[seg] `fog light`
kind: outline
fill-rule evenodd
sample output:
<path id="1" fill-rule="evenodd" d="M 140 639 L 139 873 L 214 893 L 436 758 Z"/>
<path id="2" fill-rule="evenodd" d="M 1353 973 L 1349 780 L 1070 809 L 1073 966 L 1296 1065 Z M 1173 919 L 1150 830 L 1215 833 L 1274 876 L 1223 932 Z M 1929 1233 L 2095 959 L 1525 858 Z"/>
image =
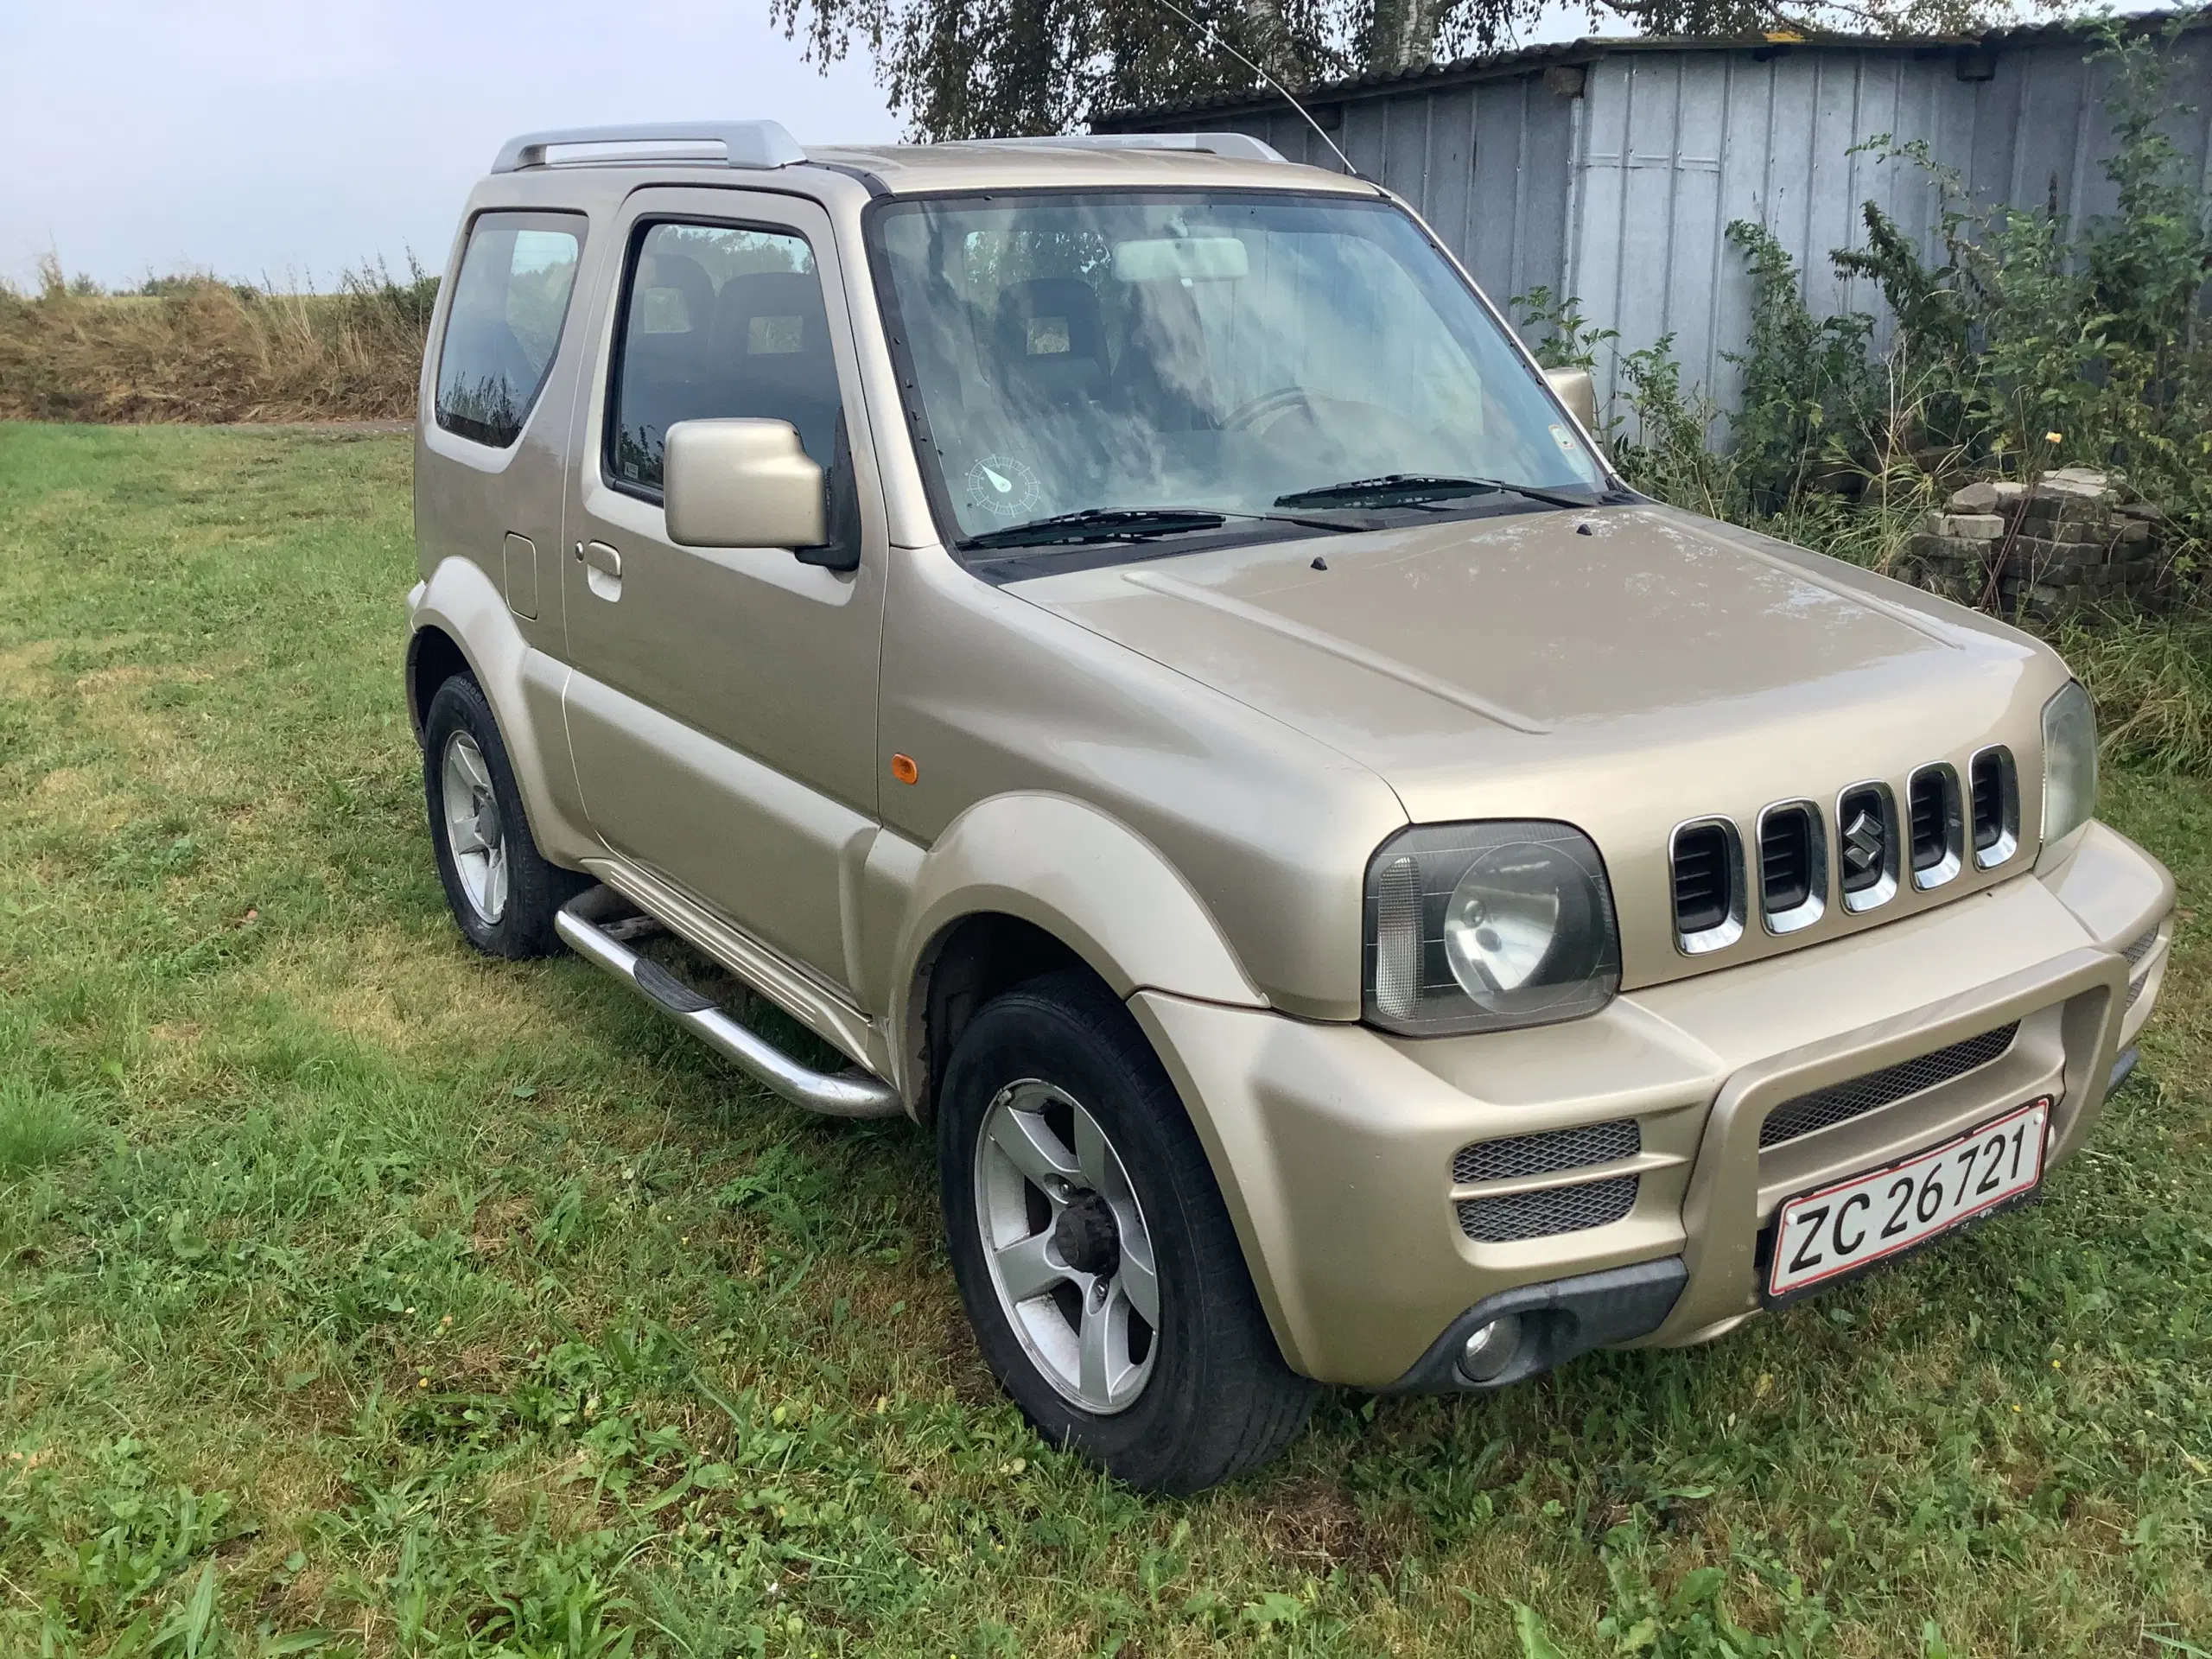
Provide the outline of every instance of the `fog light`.
<path id="1" fill-rule="evenodd" d="M 1479 1326 L 1465 1338 L 1459 1362 L 1460 1370 L 1470 1381 L 1479 1382 L 1494 1379 L 1508 1367 L 1520 1345 L 1521 1322 L 1517 1315 L 1508 1314 Z"/>

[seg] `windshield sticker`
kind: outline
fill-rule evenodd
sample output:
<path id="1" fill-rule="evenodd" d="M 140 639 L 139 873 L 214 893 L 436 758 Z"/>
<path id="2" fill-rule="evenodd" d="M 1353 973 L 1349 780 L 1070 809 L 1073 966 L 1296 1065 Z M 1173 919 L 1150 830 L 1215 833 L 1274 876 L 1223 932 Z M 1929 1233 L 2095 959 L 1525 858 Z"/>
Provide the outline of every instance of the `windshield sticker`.
<path id="1" fill-rule="evenodd" d="M 1560 424 L 1554 423 L 1550 424 L 1549 430 L 1559 448 L 1570 457 L 1579 459 L 1580 455 L 1580 446 L 1567 428 Z"/>
<path id="2" fill-rule="evenodd" d="M 1034 471 L 1023 461 L 994 454 L 979 459 L 965 474 L 968 507 L 1003 519 L 1025 519 L 1034 516 L 1042 495 L 1041 484 Z"/>

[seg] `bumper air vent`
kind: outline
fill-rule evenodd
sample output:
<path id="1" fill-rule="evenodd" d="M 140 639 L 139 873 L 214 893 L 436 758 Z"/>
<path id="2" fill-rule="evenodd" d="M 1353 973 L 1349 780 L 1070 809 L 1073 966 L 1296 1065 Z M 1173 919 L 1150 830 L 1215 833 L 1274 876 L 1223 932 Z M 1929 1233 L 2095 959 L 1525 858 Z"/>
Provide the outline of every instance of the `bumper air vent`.
<path id="1" fill-rule="evenodd" d="M 1999 746 L 1978 751 L 1969 764 L 1969 779 L 1971 842 L 1975 863 L 1980 868 L 1993 868 L 2008 860 L 2018 846 L 2018 807 L 2016 770 L 2010 751 Z"/>
<path id="2" fill-rule="evenodd" d="M 2011 1047 L 2019 1027 L 2016 1021 L 1933 1052 L 1785 1102 L 1770 1111 L 1760 1128 L 1759 1144 L 1763 1150 L 1852 1120 L 1964 1075 L 1997 1059 Z"/>
<path id="3" fill-rule="evenodd" d="M 2164 925 L 2163 920 L 2126 947 L 2122 953 L 2131 976 L 2125 1000 L 2124 1011 L 2133 1009 L 2147 988 L 2150 974 L 2137 971 L 2158 943 Z"/>
<path id="4" fill-rule="evenodd" d="M 1677 947 L 1686 955 L 1698 955 L 1724 948 L 1742 937 L 1745 912 L 1745 893 L 1740 842 L 1732 822 L 1710 818 L 1682 824 L 1673 834 L 1671 854 L 1673 900 Z"/>
<path id="5" fill-rule="evenodd" d="M 1868 911 L 1887 901 L 1897 892 L 1898 882 L 1898 838 L 1894 800 L 1887 788 L 1878 784 L 1864 784 L 1846 790 L 1839 798 L 1837 819 L 1837 851 L 1845 910 L 1855 912 Z"/>
<path id="6" fill-rule="evenodd" d="M 1957 777 L 1950 766 L 1938 764 L 1923 766 L 1912 773 L 1908 784 L 1908 816 L 1911 873 L 1915 887 L 1923 890 L 1942 886 L 1955 878 L 1963 867 L 1963 827 Z"/>
<path id="7" fill-rule="evenodd" d="M 1809 802 L 1791 802 L 1768 807 L 1761 815 L 1759 830 L 1760 893 L 1763 920 L 1769 932 L 1782 935 L 1802 929 L 1819 918 L 1825 908 L 1827 877 L 1824 839 L 1820 815 Z"/>
<path id="8" fill-rule="evenodd" d="M 1638 1176 L 1628 1175 L 1582 1185 L 1460 1202 L 1457 1206 L 1460 1227 L 1469 1238 L 1480 1243 L 1507 1243 L 1583 1230 L 1609 1224 L 1624 1218 L 1633 1209 L 1638 1189 Z"/>
<path id="9" fill-rule="evenodd" d="M 1611 1162 L 1637 1156 L 1641 1149 L 1640 1128 L 1634 1119 L 1627 1119 L 1473 1143 L 1460 1148 L 1452 1162 L 1452 1178 L 1457 1185 L 1548 1173 Z"/>

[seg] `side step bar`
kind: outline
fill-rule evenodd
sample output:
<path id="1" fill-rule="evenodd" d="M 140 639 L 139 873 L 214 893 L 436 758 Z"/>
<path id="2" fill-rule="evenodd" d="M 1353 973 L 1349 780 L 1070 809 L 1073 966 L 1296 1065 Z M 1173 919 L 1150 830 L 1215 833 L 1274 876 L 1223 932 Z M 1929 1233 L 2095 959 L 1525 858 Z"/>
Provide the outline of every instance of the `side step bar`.
<path id="1" fill-rule="evenodd" d="M 556 915 L 556 934 L 576 953 L 621 981 L 785 1100 L 817 1113 L 845 1118 L 878 1118 L 904 1116 L 904 1105 L 892 1086 L 855 1070 L 835 1076 L 808 1068 L 732 1018 L 721 1007 L 683 983 L 657 963 L 637 953 L 609 931 L 608 909 L 630 909 L 626 900 L 602 885 L 577 898 Z"/>

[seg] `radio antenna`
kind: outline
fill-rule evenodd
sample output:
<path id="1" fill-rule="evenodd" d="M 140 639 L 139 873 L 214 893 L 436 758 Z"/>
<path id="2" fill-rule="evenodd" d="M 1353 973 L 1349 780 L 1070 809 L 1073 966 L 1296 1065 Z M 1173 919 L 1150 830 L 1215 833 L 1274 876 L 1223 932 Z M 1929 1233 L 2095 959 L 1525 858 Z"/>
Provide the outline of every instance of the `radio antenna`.
<path id="1" fill-rule="evenodd" d="M 1247 56 L 1223 37 L 1214 25 L 1192 16 L 1173 0 L 1156 0 L 1160 5 L 1205 35 L 1211 44 L 1251 71 L 1297 112 L 1338 159 L 1350 176 L 1370 183 L 1330 136 L 1305 105 L 1262 67 Z"/>

